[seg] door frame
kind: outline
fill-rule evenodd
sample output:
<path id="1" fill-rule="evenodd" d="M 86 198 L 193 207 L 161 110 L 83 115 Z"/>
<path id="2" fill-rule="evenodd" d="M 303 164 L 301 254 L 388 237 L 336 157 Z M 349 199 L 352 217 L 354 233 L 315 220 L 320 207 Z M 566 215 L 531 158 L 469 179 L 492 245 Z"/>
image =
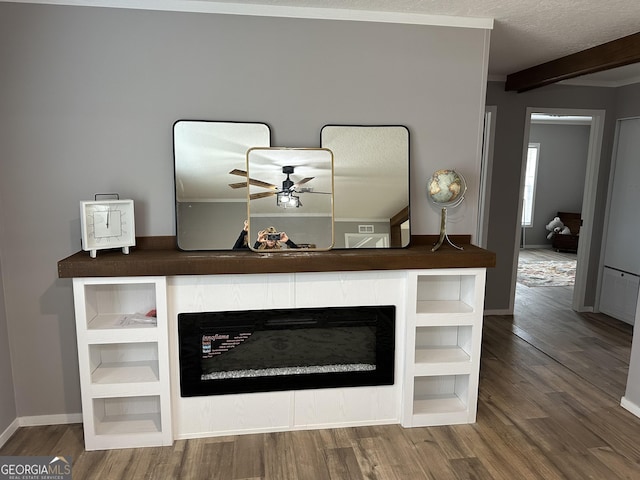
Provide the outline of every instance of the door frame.
<path id="1" fill-rule="evenodd" d="M 489 228 L 491 185 L 492 181 L 493 163 L 497 109 L 497 105 L 485 106 L 483 137 L 480 177 L 480 184 L 479 207 L 477 231 L 477 238 L 478 246 L 487 249 Z"/>
<path id="2" fill-rule="evenodd" d="M 594 307 L 585 305 L 587 278 L 589 270 L 589 261 L 591 249 L 597 190 L 601 159 L 605 120 L 605 110 L 550 108 L 541 108 L 527 107 L 523 143 L 522 158 L 518 206 L 518 215 L 515 227 L 515 239 L 513 253 L 513 264 L 509 309 L 513 314 L 515 303 L 518 259 L 521 239 L 520 213 L 522 209 L 526 160 L 530 135 L 531 117 L 532 113 L 543 113 L 557 115 L 575 115 L 592 117 L 590 132 L 581 216 L 583 223 L 580 230 L 580 241 L 578 245 L 576 274 L 572 304 L 572 309 L 579 312 L 592 312 Z"/>

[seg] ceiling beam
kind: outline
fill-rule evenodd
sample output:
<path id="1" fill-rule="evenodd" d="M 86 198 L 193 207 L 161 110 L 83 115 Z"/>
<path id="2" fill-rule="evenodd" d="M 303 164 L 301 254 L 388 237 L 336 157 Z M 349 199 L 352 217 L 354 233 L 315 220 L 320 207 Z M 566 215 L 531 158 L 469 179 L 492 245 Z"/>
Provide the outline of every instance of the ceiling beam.
<path id="1" fill-rule="evenodd" d="M 555 83 L 559 81 L 635 63 L 640 61 L 640 32 L 554 60 L 508 75 L 505 86 L 505 91 L 513 91 L 522 92 Z"/>

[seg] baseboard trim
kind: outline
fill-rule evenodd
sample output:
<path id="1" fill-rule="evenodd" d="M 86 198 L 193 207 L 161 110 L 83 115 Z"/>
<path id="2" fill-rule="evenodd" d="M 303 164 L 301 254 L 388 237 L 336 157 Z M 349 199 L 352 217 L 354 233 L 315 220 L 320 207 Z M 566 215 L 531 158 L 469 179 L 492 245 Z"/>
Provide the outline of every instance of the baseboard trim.
<path id="1" fill-rule="evenodd" d="M 17 420 L 20 427 L 29 426 L 41 426 L 52 425 L 67 424 L 82 423 L 82 413 L 76 414 L 69 414 L 47 415 L 37 416 L 19 417 Z"/>
<path id="2" fill-rule="evenodd" d="M 0 447 L 4 446 L 4 445 L 18 429 L 20 425 L 19 426 L 19 421 L 20 420 L 16 419 L 1 433 L 0 434 Z"/>
<path id="3" fill-rule="evenodd" d="M 637 404 L 629 400 L 624 396 L 623 396 L 621 400 L 621 406 L 633 414 L 638 417 L 640 417 L 640 405 Z"/>
<path id="4" fill-rule="evenodd" d="M 47 415 L 37 416 L 19 417 L 14 420 L 4 431 L 0 433 L 0 447 L 2 447 L 20 427 L 39 426 L 53 425 L 82 423 L 82 413 L 76 414 L 69 414 Z"/>

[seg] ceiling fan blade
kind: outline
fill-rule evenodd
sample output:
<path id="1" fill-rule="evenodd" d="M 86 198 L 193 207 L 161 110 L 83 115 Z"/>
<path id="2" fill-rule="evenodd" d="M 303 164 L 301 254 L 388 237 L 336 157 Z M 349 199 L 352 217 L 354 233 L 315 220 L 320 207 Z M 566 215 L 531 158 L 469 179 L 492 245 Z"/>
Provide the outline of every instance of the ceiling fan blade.
<path id="1" fill-rule="evenodd" d="M 250 199 L 253 200 L 257 199 L 264 198 L 276 195 L 277 192 L 273 191 L 268 191 L 270 192 L 259 192 L 261 193 L 250 194 Z"/>
<path id="2" fill-rule="evenodd" d="M 274 190 L 278 188 L 275 185 L 262 181 L 249 178 L 249 182 L 251 185 L 269 189 Z"/>
<path id="3" fill-rule="evenodd" d="M 248 183 L 254 186 L 270 189 L 276 189 L 277 187 L 270 183 L 262 181 L 256 179 L 248 178 Z M 230 187 L 234 189 L 247 187 L 247 182 L 239 182 L 235 183 L 229 184 Z M 228 173 L 230 174 L 247 177 L 247 172 L 242 170 L 234 169 Z"/>
<path id="4" fill-rule="evenodd" d="M 313 180 L 314 177 L 307 177 L 295 183 L 294 186 L 295 187 L 302 185 L 312 180 Z"/>
<path id="5" fill-rule="evenodd" d="M 229 174 L 237 175 L 246 177 L 247 176 L 247 172 L 242 170 L 236 169 L 234 169 L 230 171 Z"/>

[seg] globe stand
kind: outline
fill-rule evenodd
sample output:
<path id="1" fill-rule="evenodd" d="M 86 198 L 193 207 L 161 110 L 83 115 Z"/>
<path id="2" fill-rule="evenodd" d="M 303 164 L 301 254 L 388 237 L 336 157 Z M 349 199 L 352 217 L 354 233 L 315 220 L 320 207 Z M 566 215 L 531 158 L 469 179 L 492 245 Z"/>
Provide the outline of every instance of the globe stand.
<path id="1" fill-rule="evenodd" d="M 447 208 L 442 206 L 441 213 L 441 218 L 440 237 L 438 241 L 430 251 L 434 252 L 442 246 L 445 241 L 450 245 L 455 248 L 459 250 L 463 250 L 463 247 L 455 245 L 448 236 L 446 232 Z"/>
<path id="2" fill-rule="evenodd" d="M 438 241 L 430 251 L 435 252 L 446 242 L 451 246 L 459 250 L 463 250 L 463 248 L 453 243 L 446 233 L 447 213 L 447 207 L 456 207 L 461 204 L 464 198 L 467 188 L 466 182 L 463 176 L 453 170 L 446 170 L 442 169 L 435 172 L 428 183 L 428 193 L 431 200 L 434 204 L 441 207 L 441 217 L 440 236 Z"/>

